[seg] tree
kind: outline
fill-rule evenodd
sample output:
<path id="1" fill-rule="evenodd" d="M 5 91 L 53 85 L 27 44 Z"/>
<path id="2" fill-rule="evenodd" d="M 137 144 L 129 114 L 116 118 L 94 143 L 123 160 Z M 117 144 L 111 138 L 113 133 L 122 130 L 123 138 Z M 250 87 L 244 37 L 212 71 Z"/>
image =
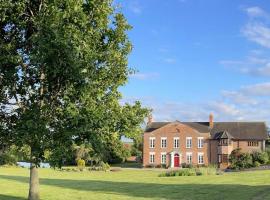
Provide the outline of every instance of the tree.
<path id="1" fill-rule="evenodd" d="M 90 143 L 95 151 L 103 152 L 107 142 L 116 135 L 120 138 L 120 135 L 131 130 L 137 130 L 142 119 L 148 114 L 149 110 L 142 108 L 139 102 L 134 105 L 119 105 L 121 95 L 118 88 L 126 83 L 129 75 L 132 71 L 128 66 L 128 55 L 132 49 L 126 33 L 131 28 L 122 14 L 113 7 L 111 0 L 17 0 L 0 0 L 0 113 L 1 117 L 0 126 L 0 143 L 7 145 L 13 144 L 19 147 L 26 145 L 30 147 L 30 177 L 29 200 L 35 200 L 39 199 L 38 167 L 44 159 L 44 152 L 52 150 L 55 146 L 70 147 L 74 141 L 78 144 L 86 141 Z"/>

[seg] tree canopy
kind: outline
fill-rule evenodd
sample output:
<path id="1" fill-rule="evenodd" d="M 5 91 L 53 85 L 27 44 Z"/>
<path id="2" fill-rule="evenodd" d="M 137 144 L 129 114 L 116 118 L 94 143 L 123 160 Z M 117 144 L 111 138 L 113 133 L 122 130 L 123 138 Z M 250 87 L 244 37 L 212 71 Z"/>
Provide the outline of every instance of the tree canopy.
<path id="1" fill-rule="evenodd" d="M 126 104 L 122 106 L 119 102 L 121 95 L 118 88 L 127 83 L 129 74 L 134 71 L 128 67 L 128 55 L 131 51 L 132 46 L 127 34 L 131 27 L 127 22 L 123 14 L 112 5 L 112 0 L 0 0 L 0 113 L 1 117 L 0 126 L 0 144 L 14 144 L 19 147 L 29 145 L 31 152 L 30 160 L 34 168 L 38 167 L 40 162 L 44 159 L 44 152 L 58 146 L 70 146 L 74 141 L 78 143 L 87 141 L 91 144 L 94 150 L 102 153 L 113 139 L 125 135 L 132 138 L 138 137 L 140 133 L 140 125 L 150 110 L 141 107 L 140 101 L 132 105 Z M 38 195 L 31 196 L 30 191 L 28 199 L 39 199 Z"/>

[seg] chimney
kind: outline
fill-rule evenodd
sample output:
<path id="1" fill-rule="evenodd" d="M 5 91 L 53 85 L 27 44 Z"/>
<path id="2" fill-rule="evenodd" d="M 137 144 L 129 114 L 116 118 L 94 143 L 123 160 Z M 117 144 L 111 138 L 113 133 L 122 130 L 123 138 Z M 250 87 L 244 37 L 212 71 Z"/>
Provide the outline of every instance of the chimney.
<path id="1" fill-rule="evenodd" d="M 148 117 L 148 120 L 147 125 L 151 124 L 153 121 L 153 117 L 151 113 Z"/>
<path id="2" fill-rule="evenodd" d="M 214 125 L 214 117 L 212 113 L 210 113 L 209 118 L 209 128 L 212 129 Z"/>

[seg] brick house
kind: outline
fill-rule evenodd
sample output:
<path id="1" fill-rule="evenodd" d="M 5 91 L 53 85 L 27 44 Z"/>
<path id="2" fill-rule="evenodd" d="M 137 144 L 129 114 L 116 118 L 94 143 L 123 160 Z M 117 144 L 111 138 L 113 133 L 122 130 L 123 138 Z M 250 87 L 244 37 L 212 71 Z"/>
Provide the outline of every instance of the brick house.
<path id="1" fill-rule="evenodd" d="M 228 161 L 228 157 L 232 151 L 237 148 L 241 148 L 243 152 L 261 151 L 265 149 L 265 141 L 268 137 L 266 125 L 264 122 L 214 122 L 212 113 L 210 114 L 208 122 L 182 122 L 178 121 L 172 122 L 153 122 L 152 117 L 149 117 L 147 126 L 144 133 L 143 140 L 143 166 L 145 167 L 151 165 L 156 166 L 161 165 L 165 165 L 168 167 L 180 167 L 182 163 L 197 165 L 217 164 L 221 168 L 225 168 L 229 165 Z"/>

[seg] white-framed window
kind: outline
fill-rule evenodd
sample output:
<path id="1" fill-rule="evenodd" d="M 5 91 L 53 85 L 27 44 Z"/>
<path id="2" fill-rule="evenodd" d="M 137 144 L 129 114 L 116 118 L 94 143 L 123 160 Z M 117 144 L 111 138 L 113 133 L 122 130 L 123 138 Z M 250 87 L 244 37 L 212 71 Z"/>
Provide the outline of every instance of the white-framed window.
<path id="1" fill-rule="evenodd" d="M 192 137 L 186 137 L 186 148 L 191 148 L 192 146 Z"/>
<path id="2" fill-rule="evenodd" d="M 204 164 L 204 154 L 202 153 L 198 153 L 198 164 Z"/>
<path id="3" fill-rule="evenodd" d="M 203 141 L 204 138 L 202 137 L 198 137 L 198 148 L 203 148 L 204 139 Z"/>
<path id="4" fill-rule="evenodd" d="M 150 152 L 150 156 L 149 159 L 150 157 L 150 162 L 151 164 L 155 162 L 155 152 Z"/>
<path id="5" fill-rule="evenodd" d="M 186 155 L 186 161 L 188 164 L 192 164 L 192 152 L 187 152 Z"/>
<path id="6" fill-rule="evenodd" d="M 222 155 L 220 153 L 218 156 L 218 163 L 221 163 L 222 161 Z"/>
<path id="7" fill-rule="evenodd" d="M 155 146 L 155 137 L 150 137 L 149 140 L 150 148 L 154 148 Z"/>
<path id="8" fill-rule="evenodd" d="M 173 138 L 174 142 L 174 148 L 179 148 L 179 137 L 175 137 Z"/>
<path id="9" fill-rule="evenodd" d="M 161 155 L 161 164 L 166 164 L 166 152 L 162 152 Z"/>
<path id="10" fill-rule="evenodd" d="M 167 146 L 167 137 L 161 137 L 161 148 L 166 148 Z"/>

